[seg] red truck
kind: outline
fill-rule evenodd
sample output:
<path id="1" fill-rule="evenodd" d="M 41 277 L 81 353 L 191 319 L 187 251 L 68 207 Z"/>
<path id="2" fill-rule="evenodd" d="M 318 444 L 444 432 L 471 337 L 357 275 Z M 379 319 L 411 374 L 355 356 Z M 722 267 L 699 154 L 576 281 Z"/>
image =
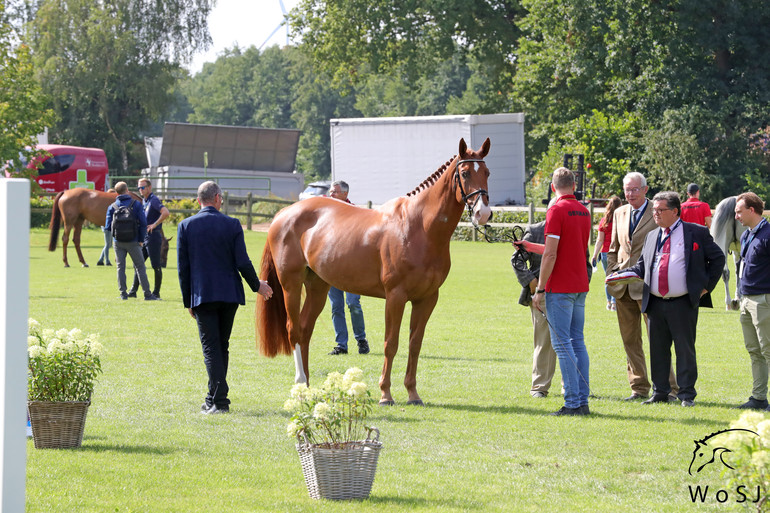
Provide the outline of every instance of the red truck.
<path id="1" fill-rule="evenodd" d="M 58 192 L 79 187 L 97 190 L 105 190 L 109 170 L 106 156 L 103 149 L 60 145 L 41 144 L 36 148 L 48 152 L 32 160 L 26 167 L 31 168 L 39 163 L 37 182 L 46 192 Z"/>

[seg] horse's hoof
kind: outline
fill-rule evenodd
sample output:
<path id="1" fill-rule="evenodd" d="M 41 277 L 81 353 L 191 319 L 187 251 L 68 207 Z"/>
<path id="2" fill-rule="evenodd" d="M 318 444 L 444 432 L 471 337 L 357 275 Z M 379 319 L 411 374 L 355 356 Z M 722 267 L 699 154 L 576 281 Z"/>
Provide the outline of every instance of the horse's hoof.
<path id="1" fill-rule="evenodd" d="M 395 406 L 395 401 L 391 400 L 383 400 L 379 402 L 379 406 Z"/>
<path id="2" fill-rule="evenodd" d="M 84 263 L 83 262 L 82 267 L 87 268 L 89 267 L 88 264 Z"/>
<path id="3" fill-rule="evenodd" d="M 70 267 L 69 264 L 65 264 L 64 266 L 65 268 L 69 268 Z"/>
<path id="4" fill-rule="evenodd" d="M 425 406 L 424 402 L 422 400 L 418 399 L 419 400 L 413 400 L 407 401 L 407 405 L 421 406 Z"/>

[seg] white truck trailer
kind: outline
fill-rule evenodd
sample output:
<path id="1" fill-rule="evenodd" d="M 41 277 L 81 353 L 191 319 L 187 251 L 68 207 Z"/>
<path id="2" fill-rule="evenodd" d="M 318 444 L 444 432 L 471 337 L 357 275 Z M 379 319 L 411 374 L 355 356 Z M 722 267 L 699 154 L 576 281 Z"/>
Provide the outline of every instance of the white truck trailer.
<path id="1" fill-rule="evenodd" d="M 469 147 L 477 150 L 488 136 L 491 141 L 491 150 L 485 161 L 491 173 L 488 184 L 491 205 L 525 204 L 524 120 L 524 113 L 375 118 L 330 119 L 332 180 L 345 180 L 350 186 L 350 198 L 354 203 L 364 204 L 370 201 L 377 206 L 391 199 L 408 193 L 443 164 L 457 154 L 460 138 L 464 138 Z"/>

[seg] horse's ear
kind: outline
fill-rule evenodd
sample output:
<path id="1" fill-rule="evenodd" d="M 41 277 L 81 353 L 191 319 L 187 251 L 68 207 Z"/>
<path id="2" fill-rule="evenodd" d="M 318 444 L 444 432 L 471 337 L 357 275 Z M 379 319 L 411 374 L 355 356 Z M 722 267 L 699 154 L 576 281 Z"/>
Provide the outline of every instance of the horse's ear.
<path id="1" fill-rule="evenodd" d="M 460 158 L 464 157 L 467 151 L 467 147 L 466 143 L 462 137 L 459 143 L 459 150 L 458 155 L 462 156 Z"/>
<path id="2" fill-rule="evenodd" d="M 485 142 L 484 142 L 480 151 L 480 157 L 483 158 L 487 155 L 490 149 L 490 147 L 491 143 L 489 138 L 486 138 Z"/>

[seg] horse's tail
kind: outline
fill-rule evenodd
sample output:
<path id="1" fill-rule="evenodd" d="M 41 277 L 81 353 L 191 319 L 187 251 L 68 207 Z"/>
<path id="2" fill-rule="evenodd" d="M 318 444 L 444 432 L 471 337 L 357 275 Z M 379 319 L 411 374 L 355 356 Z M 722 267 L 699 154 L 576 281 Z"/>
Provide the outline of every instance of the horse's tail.
<path id="1" fill-rule="evenodd" d="M 49 251 L 56 251 L 57 243 L 61 220 L 61 215 L 59 207 L 59 201 L 64 192 L 64 191 L 58 193 L 55 197 L 52 209 L 51 219 L 49 227 L 50 231 L 49 247 Z"/>
<path id="2" fill-rule="evenodd" d="M 283 291 L 278 277 L 269 242 L 266 242 L 262 258 L 260 273 L 260 279 L 265 280 L 273 290 L 272 299 L 265 301 L 258 297 L 256 304 L 256 332 L 260 353 L 271 358 L 279 354 L 292 354 L 293 350 L 290 344 L 287 328 L 287 314 Z"/>

